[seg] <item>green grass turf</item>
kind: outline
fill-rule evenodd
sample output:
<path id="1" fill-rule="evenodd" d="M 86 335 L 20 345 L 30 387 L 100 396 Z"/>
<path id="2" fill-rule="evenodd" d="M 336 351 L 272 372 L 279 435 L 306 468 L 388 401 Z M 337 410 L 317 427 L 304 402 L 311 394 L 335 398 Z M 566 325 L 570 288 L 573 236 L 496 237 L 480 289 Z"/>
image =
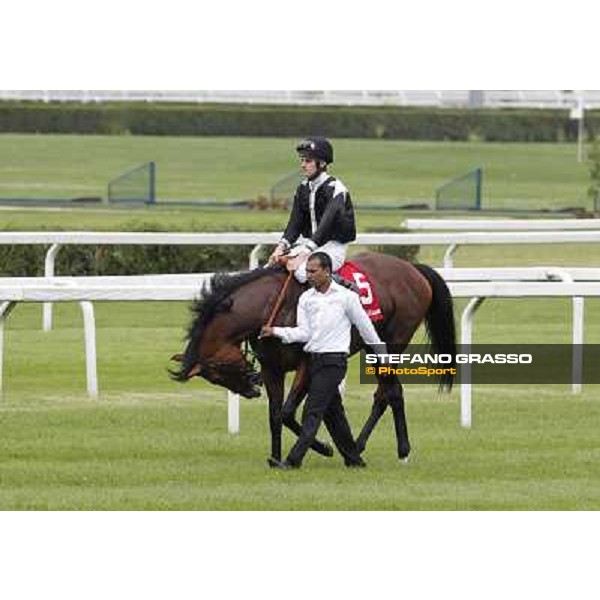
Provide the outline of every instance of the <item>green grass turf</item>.
<path id="1" fill-rule="evenodd" d="M 215 138 L 43 135 L 18 135 L 2 134 L 0 138 L 0 197 L 59 198 L 105 195 L 107 182 L 136 165 L 152 160 L 156 161 L 158 168 L 158 195 L 160 199 L 186 199 L 209 198 L 223 200 L 255 198 L 266 193 L 274 182 L 296 168 L 294 140 L 266 138 Z M 484 168 L 484 207 L 505 208 L 558 208 L 568 206 L 590 206 L 586 194 L 589 178 L 585 164 L 576 163 L 576 149 L 574 144 L 509 144 L 394 141 L 335 139 L 336 163 L 333 172 L 346 182 L 357 204 L 382 203 L 430 202 L 434 197 L 436 187 L 479 166 Z"/>
<path id="2" fill-rule="evenodd" d="M 446 510 L 489 509 L 588 510 L 600 508 L 600 446 L 596 429 L 600 413 L 600 394 L 588 388 L 582 397 L 573 397 L 559 385 L 543 389 L 505 386 L 476 392 L 474 429 L 465 431 L 458 426 L 457 398 L 438 399 L 430 389 L 411 387 L 407 390 L 407 410 L 413 446 L 412 460 L 407 466 L 396 460 L 392 421 L 387 414 L 373 436 L 365 455 L 370 467 L 362 472 L 346 471 L 338 457 L 330 459 L 309 455 L 301 472 L 270 472 L 264 460 L 268 454 L 267 408 L 264 400 L 242 402 L 242 433 L 231 437 L 225 430 L 226 408 L 222 397 L 217 392 L 164 394 L 110 395 L 99 404 L 66 397 L 4 403 L 1 414 L 3 447 L 1 464 L 0 509 L 156 510 L 196 509 L 294 510 L 309 509 Z M 366 414 L 370 390 L 352 389 L 345 400 L 351 422 L 360 423 Z M 288 448 L 292 441 L 286 433 L 285 442 Z"/>
<path id="3" fill-rule="evenodd" d="M 600 442 L 597 435 L 600 401 L 599 386 L 586 386 L 583 396 L 573 396 L 566 385 L 542 386 L 477 386 L 474 391 L 474 427 L 469 431 L 459 428 L 459 391 L 440 397 L 431 386 L 408 386 L 406 391 L 408 420 L 414 451 L 410 465 L 401 465 L 395 457 L 395 434 L 388 414 L 375 432 L 365 455 L 370 467 L 364 472 L 347 472 L 338 457 L 328 460 L 310 455 L 301 473 L 272 473 L 266 466 L 269 442 L 266 399 L 241 400 L 241 435 L 227 435 L 225 392 L 199 380 L 183 385 L 171 382 L 166 375 L 169 354 L 179 349 L 188 314 L 185 303 L 97 303 L 98 361 L 102 398 L 97 403 L 85 399 L 83 339 L 77 305 L 58 305 L 55 331 L 44 335 L 40 330 L 41 308 L 36 305 L 19 306 L 11 316 L 6 343 L 4 396 L 0 406 L 0 509 L 291 509 L 600 509 Z M 542 301 L 494 301 L 484 306 L 475 326 L 475 341 L 564 343 L 569 341 L 569 305 L 562 300 Z M 373 388 L 359 384 L 356 358 L 350 368 L 346 407 L 355 431 L 367 417 Z M 600 303 L 587 302 L 586 318 L 588 342 L 600 340 Z M 293 439 L 286 433 L 285 446 L 289 448 Z"/>

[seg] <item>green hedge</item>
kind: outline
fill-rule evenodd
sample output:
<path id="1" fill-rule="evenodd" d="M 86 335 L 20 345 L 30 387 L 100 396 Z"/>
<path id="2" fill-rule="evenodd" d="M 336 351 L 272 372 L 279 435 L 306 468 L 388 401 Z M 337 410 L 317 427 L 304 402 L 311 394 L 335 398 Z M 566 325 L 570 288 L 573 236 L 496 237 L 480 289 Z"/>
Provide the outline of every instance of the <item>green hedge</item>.
<path id="1" fill-rule="evenodd" d="M 393 245 L 368 246 L 369 251 L 395 256 L 406 260 L 410 262 L 416 262 L 420 249 L 420 245 L 409 245 L 405 246 Z M 365 232 L 372 233 L 404 233 L 409 231 L 406 228 L 393 226 L 381 227 L 375 227 L 367 228 Z"/>
<path id="2" fill-rule="evenodd" d="M 140 246 L 126 245 L 92 246 L 64 245 L 56 257 L 56 275 L 85 276 L 108 275 L 130 275 L 209 272 L 243 270 L 248 268 L 249 255 L 254 246 Z M 25 277 L 39 277 L 44 275 L 44 261 L 47 247 L 42 245 L 0 245 L 0 276 Z M 394 255 L 411 261 L 415 260 L 420 246 L 380 246 L 368 248 L 368 250 Z M 124 231 L 166 231 L 152 224 L 138 221 L 126 224 Z M 264 245 L 259 256 L 261 264 L 265 263 L 272 249 L 270 246 Z M 405 230 L 395 227 L 373 228 L 366 230 L 373 232 L 399 232 Z M 171 227 L 168 231 L 175 233 L 181 231 Z M 15 231 L 5 227 L 4 231 Z M 237 231 L 232 228 L 228 231 Z"/>
<path id="3" fill-rule="evenodd" d="M 152 246 L 110 246 L 102 247 L 80 246 L 64 246 L 58 254 L 56 262 L 56 275 L 128 275 L 205 272 L 243 270 L 248 268 L 248 257 L 253 247 L 239 246 L 224 247 Z M 0 246 L 0 276 L 24 277 L 43 276 L 44 268 L 45 246 Z"/>
<path id="4" fill-rule="evenodd" d="M 66 245 L 61 248 L 56 260 L 56 274 L 79 276 L 106 275 L 130 275 L 209 272 L 239 270 L 247 269 L 249 256 L 254 246 L 134 246 L 130 245 L 116 246 L 90 246 Z M 0 276 L 26 277 L 44 276 L 44 260 L 47 249 L 44 245 L 0 245 Z M 160 231 L 155 226 L 141 223 L 128 227 L 126 231 Z"/>
<path id="5" fill-rule="evenodd" d="M 576 125 L 570 120 L 568 110 L 516 109 L 476 110 L 397 107 L 286 107 L 239 105 L 110 104 L 37 103 L 33 102 L 0 102 L 0 132 L 164 135 L 233 136 L 269 136 L 300 137 L 309 132 L 335 137 L 437 140 L 534 141 L 538 142 L 571 141 L 576 139 Z M 600 111 L 587 111 L 586 128 L 590 138 L 600 132 Z"/>

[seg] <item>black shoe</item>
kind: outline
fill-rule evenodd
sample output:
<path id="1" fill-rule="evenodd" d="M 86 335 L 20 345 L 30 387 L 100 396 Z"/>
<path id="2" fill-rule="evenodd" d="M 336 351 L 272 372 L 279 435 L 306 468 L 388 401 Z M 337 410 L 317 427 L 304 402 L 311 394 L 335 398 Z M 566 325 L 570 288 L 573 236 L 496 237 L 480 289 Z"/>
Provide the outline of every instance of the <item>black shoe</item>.
<path id="1" fill-rule="evenodd" d="M 350 281 L 347 281 L 338 274 L 336 273 L 332 275 L 333 281 L 345 288 L 356 293 L 356 294 L 360 295 L 360 291 L 356 284 Z"/>
<path id="2" fill-rule="evenodd" d="M 276 469 L 287 470 L 298 469 L 300 465 L 295 465 L 286 461 L 288 460 L 281 461 L 272 457 L 268 458 L 268 464 L 271 468 Z"/>

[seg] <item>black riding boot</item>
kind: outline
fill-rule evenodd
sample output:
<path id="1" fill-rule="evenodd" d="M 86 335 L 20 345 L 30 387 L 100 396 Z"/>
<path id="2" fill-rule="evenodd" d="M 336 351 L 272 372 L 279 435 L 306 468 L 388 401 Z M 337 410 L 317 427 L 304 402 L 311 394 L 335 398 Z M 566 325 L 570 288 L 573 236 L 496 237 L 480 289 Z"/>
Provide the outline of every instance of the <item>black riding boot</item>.
<path id="1" fill-rule="evenodd" d="M 332 276 L 333 281 L 342 286 L 360 295 L 360 291 L 356 284 L 352 282 L 346 280 L 337 273 L 333 273 Z"/>

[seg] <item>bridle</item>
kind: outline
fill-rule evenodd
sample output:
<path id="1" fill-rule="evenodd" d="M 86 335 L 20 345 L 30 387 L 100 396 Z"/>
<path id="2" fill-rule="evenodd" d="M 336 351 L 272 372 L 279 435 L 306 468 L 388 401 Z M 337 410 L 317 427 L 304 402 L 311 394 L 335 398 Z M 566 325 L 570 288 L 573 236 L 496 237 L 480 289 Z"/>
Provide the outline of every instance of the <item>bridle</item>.
<path id="1" fill-rule="evenodd" d="M 200 369 L 198 373 L 201 376 L 209 371 L 213 370 L 220 374 L 229 374 L 240 375 L 253 385 L 259 384 L 261 380 L 257 367 L 258 358 L 250 346 L 248 338 L 245 338 L 241 350 L 245 363 L 242 367 L 230 362 L 214 361 L 198 362 Z"/>
<path id="2" fill-rule="evenodd" d="M 249 341 L 249 338 L 245 338 L 241 350 L 243 356 L 247 366 L 250 370 L 254 372 L 258 371 L 258 365 L 259 361 L 256 352 L 252 348 Z"/>
<path id="3" fill-rule="evenodd" d="M 233 372 L 233 374 L 238 374 L 245 378 L 252 385 L 262 385 L 262 378 L 258 368 L 259 358 L 252 348 L 249 341 L 249 337 L 245 337 L 240 348 L 241 354 L 246 363 L 241 367 L 228 362 L 218 362 L 214 361 L 202 362 L 198 362 L 199 370 L 197 374 L 201 376 L 211 370 L 221 373 Z M 269 319 L 267 325 L 272 326 L 285 298 L 286 293 L 294 273 L 290 271 L 280 291 L 276 302 Z"/>

